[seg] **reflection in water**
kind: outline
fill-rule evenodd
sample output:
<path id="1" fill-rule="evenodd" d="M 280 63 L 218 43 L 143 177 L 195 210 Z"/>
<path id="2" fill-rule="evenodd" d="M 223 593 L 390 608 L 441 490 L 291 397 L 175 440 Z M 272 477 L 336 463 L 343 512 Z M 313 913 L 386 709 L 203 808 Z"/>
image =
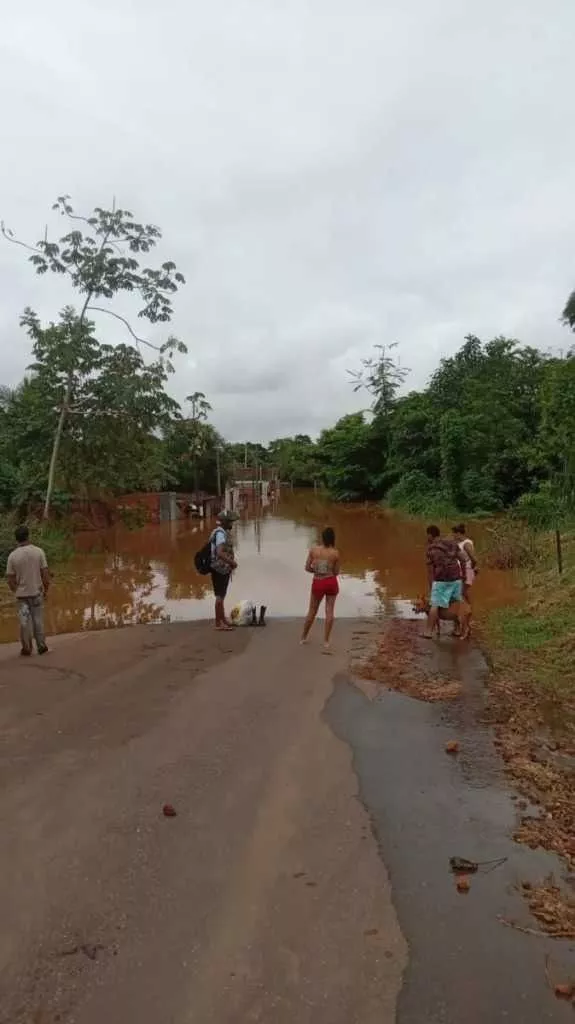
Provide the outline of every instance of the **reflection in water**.
<path id="1" fill-rule="evenodd" d="M 353 616 L 393 610 L 395 599 L 410 599 L 425 591 L 425 524 L 376 513 L 372 508 L 337 506 L 307 494 L 285 496 L 277 509 L 266 508 L 258 515 L 249 513 L 234 527 L 239 568 L 234 576 L 229 599 L 249 599 L 268 606 L 270 616 L 302 616 L 306 609 L 310 580 L 303 570 L 307 548 L 316 538 L 317 530 L 328 523 L 335 527 L 343 571 L 337 615 Z M 51 633 L 110 628 L 129 624 L 205 618 L 212 613 L 211 580 L 196 574 L 193 555 L 204 543 L 212 524 L 178 521 L 131 532 L 117 529 L 101 534 L 88 533 L 77 537 L 77 556 L 56 574 L 46 608 L 47 629 Z M 511 602 L 515 596 L 512 574 L 485 570 L 476 584 L 476 601 L 484 606 Z M 17 640 L 17 625 L 12 602 L 7 598 L 0 607 L 0 641 Z M 473 532 L 481 546 L 481 530 Z"/>

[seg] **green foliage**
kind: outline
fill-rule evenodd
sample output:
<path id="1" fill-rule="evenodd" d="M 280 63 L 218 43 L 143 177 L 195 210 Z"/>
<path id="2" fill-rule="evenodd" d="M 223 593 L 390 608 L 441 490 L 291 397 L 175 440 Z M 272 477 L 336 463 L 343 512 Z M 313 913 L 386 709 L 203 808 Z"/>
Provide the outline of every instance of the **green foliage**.
<path id="1" fill-rule="evenodd" d="M 527 493 L 521 496 L 514 507 L 513 512 L 514 516 L 522 521 L 533 531 L 547 531 L 558 528 L 568 514 L 568 506 L 554 493 L 550 484 L 545 484 L 539 490 Z"/>
<path id="2" fill-rule="evenodd" d="M 50 566 L 62 563 L 72 556 L 73 549 L 69 533 L 63 527 L 52 524 L 37 524 L 29 521 L 31 541 L 44 549 Z M 17 524 L 17 519 L 13 515 L 2 514 L 0 518 L 0 576 L 4 576 L 6 568 L 6 562 L 9 554 L 16 546 L 14 531 Z"/>
<path id="3" fill-rule="evenodd" d="M 148 520 L 148 512 L 145 507 L 138 505 L 131 505 L 129 506 L 117 506 L 117 511 L 119 520 L 126 529 L 131 530 L 135 530 L 140 528 L 145 525 Z"/>
<path id="4" fill-rule="evenodd" d="M 77 214 L 71 204 L 70 196 L 59 196 L 52 208 L 76 226 L 56 242 L 45 237 L 31 247 L 32 255 L 28 258 L 40 275 L 50 272 L 68 276 L 74 289 L 91 303 L 95 299 L 113 299 L 119 292 L 138 293 L 142 304 L 138 315 L 153 323 L 170 321 L 172 313 L 171 297 L 185 280 L 172 261 L 165 261 L 160 268 L 141 267 L 137 257 L 148 254 L 162 237 L 160 229 L 154 225 L 137 223 L 130 211 L 114 207 L 110 210 L 97 207 L 89 217 Z M 6 238 L 13 240 L 13 233 L 2 224 L 2 230 Z"/>
<path id="5" fill-rule="evenodd" d="M 445 519 L 455 514 L 455 510 L 448 496 L 439 489 L 436 482 L 419 470 L 411 470 L 397 483 L 391 487 L 386 496 L 386 503 L 392 508 L 400 509 L 411 515 L 424 516 L 430 518 Z"/>
<path id="6" fill-rule="evenodd" d="M 43 328 L 36 314 L 27 307 L 21 321 L 33 343 L 34 356 L 26 412 L 31 415 L 24 426 L 29 450 L 38 441 L 34 459 L 27 464 L 28 491 L 37 489 L 39 472 L 45 473 L 46 493 L 44 513 L 47 518 L 58 477 L 72 479 L 75 490 L 81 478 L 84 491 L 116 489 L 121 477 L 127 487 L 135 487 L 144 479 L 159 479 L 161 463 L 152 434 L 175 406 L 162 389 L 167 373 L 172 370 L 171 356 L 174 351 L 185 352 L 185 346 L 173 337 L 159 347 L 138 336 L 126 319 L 106 304 L 123 292 L 139 299 L 138 316 L 153 324 L 169 322 L 172 315 L 172 296 L 185 280 L 172 261 L 166 261 L 159 267 L 141 266 L 140 259 L 151 251 L 162 235 L 156 225 L 136 223 L 131 212 L 113 206 L 110 211 L 97 207 L 88 218 L 75 213 L 68 196 L 60 196 L 53 208 L 71 222 L 72 228 L 56 242 L 46 236 L 33 246 L 17 242 L 32 253 L 28 258 L 38 274 L 52 273 L 67 276 L 81 303 L 79 310 L 69 305 L 62 311 L 59 321 Z M 135 342 L 158 350 L 159 358 L 147 367 L 138 349 L 123 344 L 114 349 L 98 340 L 89 313 L 106 314 L 122 322 Z M 22 483 L 9 477 L 0 486 L 17 492 Z M 2 224 L 4 238 L 16 242 L 11 231 Z"/>
<path id="7" fill-rule="evenodd" d="M 344 417 L 333 428 L 323 431 L 316 445 L 296 445 L 296 439 L 279 439 L 268 447 L 282 468 L 282 475 L 304 484 L 311 480 L 300 464 L 309 465 L 337 500 L 381 498 L 394 507 L 439 518 L 456 513 L 495 513 L 519 503 L 518 513 L 530 522 L 563 519 L 575 505 L 575 359 L 572 355 L 559 359 L 501 336 L 485 343 L 470 334 L 456 355 L 443 359 L 425 391 L 398 396 L 406 373 L 383 347 L 352 376 L 354 390 L 365 389 L 371 397 L 371 419 L 361 414 Z"/>
<path id="8" fill-rule="evenodd" d="M 469 512 L 477 508 L 496 510 L 512 504 L 520 495 L 535 485 L 543 467 L 537 465 L 533 444 L 541 421 L 541 389 L 550 359 L 533 348 L 519 346 L 518 342 L 500 337 L 484 344 L 476 337 L 469 336 L 456 356 L 443 360 L 432 378 L 427 392 L 438 423 L 442 481 L 458 508 Z"/>
<path id="9" fill-rule="evenodd" d="M 223 487 L 228 474 L 229 457 L 224 440 L 211 424 L 198 420 L 181 418 L 172 420 L 164 434 L 164 485 L 179 491 L 186 492 L 205 491 L 212 494 L 217 493 L 218 483 Z M 220 469 L 220 479 L 218 482 L 218 464 Z"/>
<path id="10" fill-rule="evenodd" d="M 354 391 L 366 390 L 372 399 L 371 410 L 375 418 L 388 416 L 394 407 L 398 390 L 404 381 L 409 371 L 401 366 L 389 353 L 398 347 L 396 342 L 389 346 L 375 345 L 376 356 L 361 360 L 361 371 L 348 371 L 352 379 Z"/>
<path id="11" fill-rule="evenodd" d="M 540 446 L 544 462 L 549 468 L 549 475 L 556 498 L 573 506 L 575 499 L 575 356 L 571 353 L 564 359 L 555 359 L 551 361 L 542 387 L 541 400 L 542 412 L 540 438 Z"/>
<path id="12" fill-rule="evenodd" d="M 298 487 L 312 486 L 319 477 L 321 472 L 317 454 L 316 447 L 309 436 L 300 434 L 292 438 L 281 438 L 271 442 L 268 447 L 268 461 L 277 468 L 281 479 Z"/>
<path id="13" fill-rule="evenodd" d="M 575 290 L 569 296 L 562 314 L 562 322 L 573 330 L 575 331 Z"/>
<path id="14" fill-rule="evenodd" d="M 341 501 L 351 501 L 373 496 L 373 484 L 371 471 L 372 461 L 372 433 L 363 413 L 355 413 L 344 417 L 338 421 L 334 427 L 322 432 L 317 445 L 317 457 L 325 484 L 335 499 Z"/>
<path id="15" fill-rule="evenodd" d="M 432 480 L 439 478 L 441 469 L 441 456 L 434 405 L 427 392 L 413 392 L 398 399 L 395 405 L 391 422 L 388 468 L 391 480 L 397 481 L 409 472 L 418 471 Z"/>
<path id="16" fill-rule="evenodd" d="M 96 341 L 93 324 L 85 320 L 82 331 L 82 341 L 73 357 L 75 367 L 68 392 L 67 414 L 60 433 L 58 463 L 55 469 L 51 505 L 57 509 L 59 496 L 90 497 L 156 487 L 163 476 L 163 451 L 157 435 L 178 413 L 178 406 L 164 391 L 169 369 L 162 358 L 147 364 L 136 347 L 121 344 L 114 347 Z M 69 352 L 67 347 L 66 324 L 70 311 L 65 311 L 60 324 L 43 329 L 34 316 L 27 319 L 35 359 L 30 377 L 13 393 L 3 411 L 3 473 L 0 479 L 1 496 L 4 506 L 36 505 L 44 488 L 60 413 L 61 396 L 67 385 Z"/>

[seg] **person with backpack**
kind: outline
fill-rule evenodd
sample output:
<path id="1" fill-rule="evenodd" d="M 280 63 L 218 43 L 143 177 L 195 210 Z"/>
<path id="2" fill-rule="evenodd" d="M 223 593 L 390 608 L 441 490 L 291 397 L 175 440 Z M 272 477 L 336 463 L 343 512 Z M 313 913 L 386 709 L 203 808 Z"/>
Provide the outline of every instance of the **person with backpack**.
<path id="1" fill-rule="evenodd" d="M 232 572 L 238 567 L 235 559 L 231 529 L 235 517 L 232 512 L 223 511 L 216 517 L 216 527 L 211 534 L 207 544 L 195 555 L 195 563 L 197 571 L 204 576 L 210 574 L 215 598 L 215 622 L 217 630 L 232 630 L 233 626 L 225 614 L 224 602 L 227 593 Z"/>

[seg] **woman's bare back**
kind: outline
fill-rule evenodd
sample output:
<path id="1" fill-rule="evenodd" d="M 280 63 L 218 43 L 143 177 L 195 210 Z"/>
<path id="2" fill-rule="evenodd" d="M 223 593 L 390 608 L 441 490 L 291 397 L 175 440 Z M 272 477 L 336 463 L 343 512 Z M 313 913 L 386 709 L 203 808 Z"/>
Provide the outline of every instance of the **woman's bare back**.
<path id="1" fill-rule="evenodd" d="M 315 545 L 310 550 L 308 558 L 311 569 L 317 578 L 327 577 L 339 574 L 339 552 L 337 548 L 320 545 Z"/>

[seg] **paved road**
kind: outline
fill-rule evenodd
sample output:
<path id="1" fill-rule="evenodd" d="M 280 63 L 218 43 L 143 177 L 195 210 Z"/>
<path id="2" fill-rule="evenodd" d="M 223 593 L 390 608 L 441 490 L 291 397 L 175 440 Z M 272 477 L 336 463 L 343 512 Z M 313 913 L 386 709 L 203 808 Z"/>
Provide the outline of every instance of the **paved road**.
<path id="1" fill-rule="evenodd" d="M 318 646 L 298 647 L 296 624 L 283 622 L 264 630 L 217 634 L 206 625 L 143 627 L 60 642 L 48 657 L 23 661 L 5 656 L 0 662 L 1 793 L 0 798 L 0 1021 L 4 1024 L 127 1024 L 217 1024 L 263 1021 L 273 1024 L 385 1024 L 392 1022 L 407 951 L 391 900 L 390 884 L 357 791 L 349 746 L 338 739 L 322 715 L 337 673 L 344 673 L 354 625 L 339 624 L 335 656 L 323 657 Z M 165 801 L 174 805 L 178 817 L 167 819 L 160 813 Z"/>
<path id="2" fill-rule="evenodd" d="M 429 646 L 420 655 L 443 676 L 454 670 L 465 686 L 463 700 L 434 707 L 350 681 L 348 651 L 369 642 L 369 625 L 337 622 L 336 654 L 328 659 L 317 646 L 298 647 L 296 623 L 273 623 L 265 630 L 217 634 L 205 624 L 143 627 L 56 641 L 51 655 L 22 662 L 7 648 L 0 657 L 0 1024 L 250 1024 L 539 1024 L 574 1020 L 572 1007 L 555 999 L 545 980 L 545 954 L 558 981 L 575 976 L 574 945 L 532 937 L 500 924 L 498 915 L 535 929 L 517 890 L 518 881 L 538 879 L 559 863 L 510 841 L 515 812 L 489 736 L 478 724 L 484 678 L 481 658 L 445 641 L 435 664 Z M 474 877 L 469 895 L 457 895 L 447 861 L 453 855 L 482 859 L 508 857 L 501 869 Z M 459 759 L 447 758 L 443 746 L 455 735 L 463 745 Z M 160 813 L 168 801 L 178 814 L 170 819 Z"/>

